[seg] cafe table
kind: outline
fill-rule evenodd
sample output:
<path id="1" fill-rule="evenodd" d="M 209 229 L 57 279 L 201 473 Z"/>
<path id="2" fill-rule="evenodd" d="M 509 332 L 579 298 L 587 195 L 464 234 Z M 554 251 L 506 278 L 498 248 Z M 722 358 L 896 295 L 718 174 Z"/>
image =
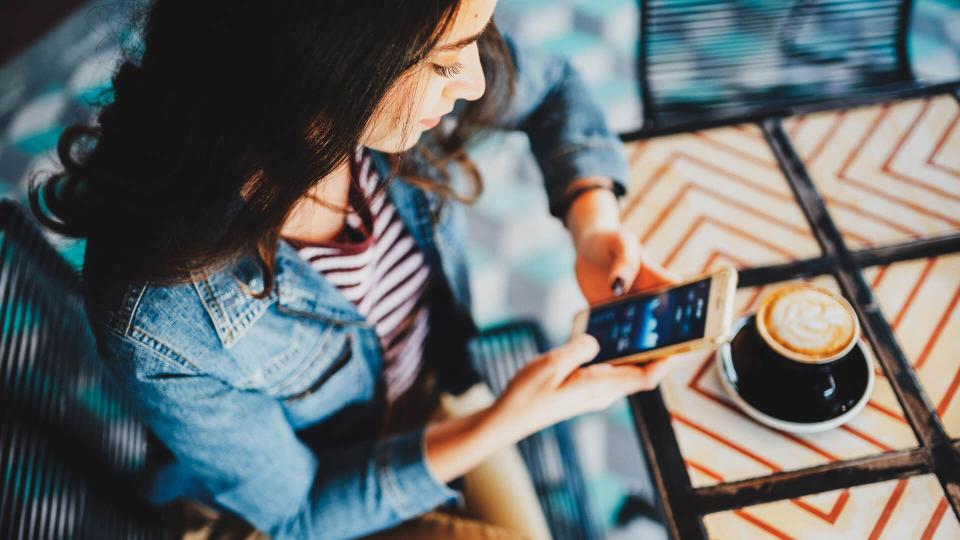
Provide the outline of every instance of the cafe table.
<path id="1" fill-rule="evenodd" d="M 761 425 L 740 411 L 721 386 L 712 352 L 691 353 L 674 359 L 675 367 L 658 389 L 629 398 L 636 428 L 658 495 L 661 515 L 670 536 L 683 539 L 812 538 L 960 539 L 960 214 L 960 94 L 952 91 L 841 110 L 822 111 L 677 134 L 628 140 L 631 178 L 623 212 L 624 224 L 637 233 L 652 256 L 683 275 L 694 275 L 729 263 L 741 268 L 736 310 L 741 315 L 752 313 L 762 292 L 779 283 L 804 279 L 836 290 L 849 300 L 860 319 L 863 339 L 875 358 L 876 384 L 866 406 L 854 419 L 836 429 L 810 434 L 787 433 Z"/>

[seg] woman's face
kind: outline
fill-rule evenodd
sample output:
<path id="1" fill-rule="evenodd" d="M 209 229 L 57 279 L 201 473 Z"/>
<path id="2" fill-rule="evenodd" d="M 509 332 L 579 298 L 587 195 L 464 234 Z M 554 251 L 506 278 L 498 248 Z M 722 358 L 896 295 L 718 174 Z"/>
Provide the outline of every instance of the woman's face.
<path id="1" fill-rule="evenodd" d="M 404 74 L 388 92 L 363 137 L 362 145 L 385 153 L 398 153 L 413 147 L 418 141 L 423 132 L 436 126 L 444 115 L 451 112 L 457 99 L 478 100 L 485 92 L 485 81 L 476 41 L 492 18 L 497 0 L 463 0 L 453 23 L 427 58 Z"/>

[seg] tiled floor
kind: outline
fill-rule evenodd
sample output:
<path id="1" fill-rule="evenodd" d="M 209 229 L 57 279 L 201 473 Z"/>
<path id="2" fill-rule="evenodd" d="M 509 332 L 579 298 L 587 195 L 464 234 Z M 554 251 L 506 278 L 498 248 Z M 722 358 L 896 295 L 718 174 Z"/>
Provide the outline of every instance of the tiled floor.
<path id="1" fill-rule="evenodd" d="M 704 520 L 710 538 L 721 539 L 762 538 L 815 538 L 819 540 L 861 538 L 899 540 L 906 539 L 933 539 L 944 540 L 960 538 L 960 524 L 948 505 L 940 485 L 932 474 L 900 480 L 894 480 L 825 493 L 816 496 L 776 502 L 710 515 Z"/>

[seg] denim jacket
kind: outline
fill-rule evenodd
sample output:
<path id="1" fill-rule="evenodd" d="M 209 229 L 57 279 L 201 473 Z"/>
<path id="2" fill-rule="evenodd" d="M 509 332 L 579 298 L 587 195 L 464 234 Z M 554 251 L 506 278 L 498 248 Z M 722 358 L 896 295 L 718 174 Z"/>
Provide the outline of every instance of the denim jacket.
<path id="1" fill-rule="evenodd" d="M 350 301 L 303 260 L 289 244 L 281 241 L 276 256 L 274 293 L 259 301 L 248 294 L 263 287 L 258 265 L 249 257 L 219 271 L 196 276 L 192 283 L 169 286 L 130 286 L 91 318 L 106 363 L 136 402 L 145 422 L 172 456 L 152 478 L 149 496 L 158 505 L 179 498 L 191 498 L 238 515 L 274 538 L 337 538 L 361 536 L 399 524 L 453 499 L 457 493 L 433 477 L 425 462 L 423 429 L 391 436 L 342 437 L 343 418 L 370 419 L 382 411 L 380 380 L 382 353 L 378 337 Z M 572 179 L 602 174 L 615 180 L 620 194 L 627 172 L 621 144 L 606 128 L 603 117 L 570 65 L 559 57 L 517 48 L 508 40 L 517 73 L 516 97 L 500 128 L 526 131 L 553 203 Z M 430 214 L 437 199 L 399 178 L 389 183 L 388 195 L 459 313 L 468 315 L 470 303 L 464 251 L 462 209 L 450 203 L 435 221 Z M 381 179 L 390 175 L 385 155 L 372 153 Z M 466 358 L 444 358 L 445 362 L 466 364 Z"/>

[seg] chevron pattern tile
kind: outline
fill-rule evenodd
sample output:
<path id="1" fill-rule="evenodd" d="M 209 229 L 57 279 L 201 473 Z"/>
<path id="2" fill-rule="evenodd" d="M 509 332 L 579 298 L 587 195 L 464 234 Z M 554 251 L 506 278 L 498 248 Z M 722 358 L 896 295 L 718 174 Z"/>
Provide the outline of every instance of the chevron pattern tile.
<path id="1" fill-rule="evenodd" d="M 828 112 L 793 118 L 785 122 L 785 126 L 816 185 L 823 195 L 829 210 L 851 249 L 900 242 L 960 230 L 960 106 L 952 96 L 941 96 L 836 112 Z"/>
<path id="2" fill-rule="evenodd" d="M 941 257 L 901 262 L 886 266 L 867 269 L 865 273 L 884 313 L 893 328 L 900 345 L 911 362 L 930 400 L 940 417 L 948 434 L 954 438 L 960 438 L 960 363 L 957 358 L 960 347 L 960 254 Z"/>
<path id="3" fill-rule="evenodd" d="M 960 538 L 960 524 L 949 507 L 943 491 L 935 476 L 926 475 L 898 480 L 894 480 L 825 493 L 799 499 L 780 501 L 706 516 L 704 520 L 710 538 L 774 538 L 781 539 L 806 538 L 847 540 L 860 539 L 933 539 L 944 540 Z"/>
<path id="4" fill-rule="evenodd" d="M 820 251 L 807 223 L 759 129 L 754 126 L 738 126 L 659 138 L 630 144 L 628 148 L 632 175 L 630 189 L 623 210 L 623 221 L 640 236 L 642 242 L 657 260 L 681 274 L 698 274 L 724 262 L 741 267 L 765 265 L 818 256 Z"/>

